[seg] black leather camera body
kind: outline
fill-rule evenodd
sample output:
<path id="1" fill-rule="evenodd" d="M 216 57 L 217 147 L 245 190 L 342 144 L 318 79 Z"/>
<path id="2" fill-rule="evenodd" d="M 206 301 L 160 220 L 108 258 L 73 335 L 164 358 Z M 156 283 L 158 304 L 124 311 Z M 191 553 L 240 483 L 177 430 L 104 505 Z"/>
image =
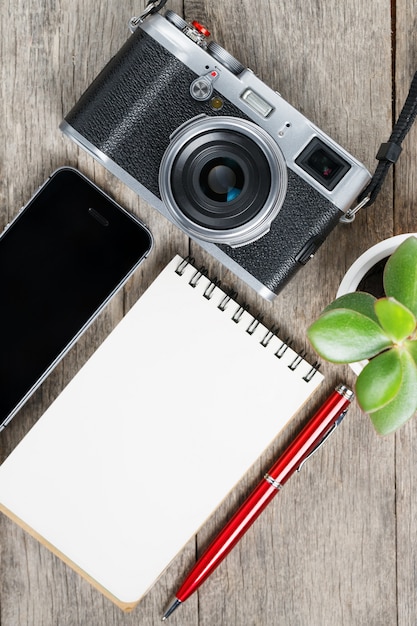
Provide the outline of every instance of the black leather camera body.
<path id="1" fill-rule="evenodd" d="M 155 14 L 147 17 L 89 87 L 61 124 L 61 129 L 124 182 L 265 298 L 272 300 L 297 270 L 309 260 L 370 180 L 367 169 L 214 41 L 208 41 L 208 31 L 196 22 L 189 24 L 171 10 L 164 15 Z"/>

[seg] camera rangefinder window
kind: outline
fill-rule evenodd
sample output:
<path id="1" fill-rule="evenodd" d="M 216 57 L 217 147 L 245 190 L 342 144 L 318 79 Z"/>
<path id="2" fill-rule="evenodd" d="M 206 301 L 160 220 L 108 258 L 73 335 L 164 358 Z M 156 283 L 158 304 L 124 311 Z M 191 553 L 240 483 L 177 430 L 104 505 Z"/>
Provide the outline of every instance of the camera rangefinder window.
<path id="1" fill-rule="evenodd" d="M 348 171 L 351 167 L 347 162 L 319 139 L 315 137 L 296 160 L 296 163 L 311 175 L 327 189 L 332 190 Z"/>

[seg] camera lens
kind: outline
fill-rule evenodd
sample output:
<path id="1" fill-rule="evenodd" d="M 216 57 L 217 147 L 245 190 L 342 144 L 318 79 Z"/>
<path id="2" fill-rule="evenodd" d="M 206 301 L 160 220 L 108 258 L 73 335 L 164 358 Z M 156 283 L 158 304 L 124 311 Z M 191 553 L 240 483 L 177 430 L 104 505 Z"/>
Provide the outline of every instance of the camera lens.
<path id="1" fill-rule="evenodd" d="M 218 202 L 229 202 L 237 198 L 243 189 L 244 181 L 244 175 L 242 170 L 238 163 L 232 159 L 220 157 L 207 163 L 202 169 L 200 176 L 200 184 L 201 188 L 207 197 Z"/>
<path id="2" fill-rule="evenodd" d="M 230 117 L 217 117 L 195 120 L 180 128 L 174 136 L 161 162 L 160 175 L 160 185 L 161 197 L 174 221 L 191 235 L 207 241 L 228 243 L 232 245 L 242 245 L 258 238 L 268 231 L 271 222 L 281 208 L 286 193 L 287 173 L 284 159 L 278 147 L 268 134 L 252 122 Z"/>
<path id="3" fill-rule="evenodd" d="M 191 138 L 178 153 L 173 163 L 170 180 L 170 184 L 174 199 L 184 215 L 198 225 L 216 231 L 240 227 L 254 218 L 265 204 L 271 184 L 271 172 L 266 158 L 258 146 L 248 137 L 226 130 L 212 130 Z"/>

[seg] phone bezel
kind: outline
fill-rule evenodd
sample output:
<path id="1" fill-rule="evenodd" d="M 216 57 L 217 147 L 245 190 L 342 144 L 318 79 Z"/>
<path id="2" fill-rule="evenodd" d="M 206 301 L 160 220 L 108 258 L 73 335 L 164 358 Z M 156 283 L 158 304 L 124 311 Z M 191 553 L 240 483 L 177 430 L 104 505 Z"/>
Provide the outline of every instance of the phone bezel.
<path id="1" fill-rule="evenodd" d="M 19 220 L 24 219 L 25 214 L 29 209 L 40 197 L 51 182 L 63 173 L 70 171 L 81 179 L 95 191 L 118 209 L 135 223 L 135 225 L 143 229 L 143 233 L 147 236 L 149 242 L 146 249 L 132 268 L 123 277 L 110 293 L 100 304 L 56 357 L 37 379 L 24 395 L 16 404 L 6 417 L 0 424 L 0 432 L 6 427 L 32 395 L 39 388 L 49 375 L 70 350 L 99 315 L 110 301 L 120 290 L 141 264 L 149 255 L 153 248 L 154 240 L 149 228 L 134 215 L 128 211 L 117 202 L 113 198 L 81 172 L 74 167 L 64 166 L 55 170 L 45 181 L 31 197 L 14 218 L 4 229 L 0 235 L 0 242 L 6 236 L 9 229 Z"/>

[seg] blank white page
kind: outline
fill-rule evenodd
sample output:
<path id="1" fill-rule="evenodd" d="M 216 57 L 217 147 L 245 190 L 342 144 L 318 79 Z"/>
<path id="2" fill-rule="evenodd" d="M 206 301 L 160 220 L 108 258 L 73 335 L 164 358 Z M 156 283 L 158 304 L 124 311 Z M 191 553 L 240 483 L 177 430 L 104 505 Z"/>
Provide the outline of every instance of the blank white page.
<path id="1" fill-rule="evenodd" d="M 226 295 L 202 275 L 194 288 L 195 268 L 183 262 L 181 275 L 175 272 L 182 259 L 175 257 L 66 387 L 0 468 L 0 501 L 2 509 L 48 543 L 69 562 L 86 574 L 121 607 L 135 604 L 324 378 L 285 344 L 231 300 L 223 311 L 218 307 Z"/>

